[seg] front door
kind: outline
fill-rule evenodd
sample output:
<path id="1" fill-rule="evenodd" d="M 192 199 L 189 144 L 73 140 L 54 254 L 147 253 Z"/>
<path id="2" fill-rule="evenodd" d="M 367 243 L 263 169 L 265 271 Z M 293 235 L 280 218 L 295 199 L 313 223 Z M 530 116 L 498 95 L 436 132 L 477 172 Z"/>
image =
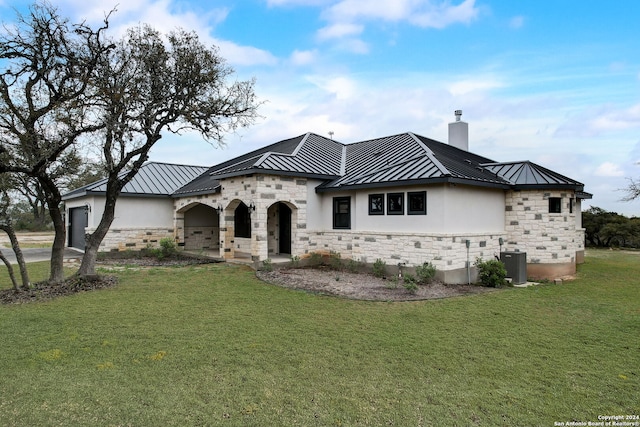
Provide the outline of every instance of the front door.
<path id="1" fill-rule="evenodd" d="M 83 250 L 85 249 L 85 229 L 88 225 L 88 217 L 87 208 L 83 206 L 69 209 L 69 223 L 68 242 L 68 246 L 78 249 Z"/>
<path id="2" fill-rule="evenodd" d="M 292 211 L 287 205 L 283 203 L 279 203 L 279 212 L 278 216 L 279 222 L 279 254 L 291 254 L 291 217 Z"/>

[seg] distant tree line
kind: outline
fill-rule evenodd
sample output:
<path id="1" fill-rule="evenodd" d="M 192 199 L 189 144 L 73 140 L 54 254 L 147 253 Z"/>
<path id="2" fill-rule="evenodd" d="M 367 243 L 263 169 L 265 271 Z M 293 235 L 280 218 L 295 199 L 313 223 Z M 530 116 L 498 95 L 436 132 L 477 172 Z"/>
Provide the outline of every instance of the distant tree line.
<path id="1" fill-rule="evenodd" d="M 640 218 L 636 217 L 627 217 L 614 212 L 610 212 L 598 207 L 592 207 L 583 212 L 582 222 L 585 229 L 586 245 L 594 247 L 615 247 L 640 248 Z"/>

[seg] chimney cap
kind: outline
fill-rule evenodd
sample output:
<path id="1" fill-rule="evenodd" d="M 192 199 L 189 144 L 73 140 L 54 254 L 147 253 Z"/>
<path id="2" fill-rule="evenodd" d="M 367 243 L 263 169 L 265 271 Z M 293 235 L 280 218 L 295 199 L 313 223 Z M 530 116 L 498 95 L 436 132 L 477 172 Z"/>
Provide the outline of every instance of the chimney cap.
<path id="1" fill-rule="evenodd" d="M 460 121 L 462 113 L 462 110 L 455 110 L 454 112 L 456 119 L 456 121 Z"/>

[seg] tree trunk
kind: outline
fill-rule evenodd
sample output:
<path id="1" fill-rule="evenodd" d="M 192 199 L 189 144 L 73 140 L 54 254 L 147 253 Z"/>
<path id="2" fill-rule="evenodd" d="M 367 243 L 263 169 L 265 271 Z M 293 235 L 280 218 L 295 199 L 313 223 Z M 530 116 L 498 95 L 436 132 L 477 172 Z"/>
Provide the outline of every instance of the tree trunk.
<path id="1" fill-rule="evenodd" d="M 13 289 L 18 292 L 18 285 L 15 276 L 14 271 L 12 266 L 9 262 L 4 255 L 0 249 L 0 260 L 2 260 L 6 266 L 8 271 L 8 273 L 12 282 Z"/>
<path id="2" fill-rule="evenodd" d="M 8 224 L 4 224 L 0 226 L 0 230 L 1 229 L 6 232 L 10 240 L 12 246 L 12 250 L 14 251 L 21 275 L 22 285 L 27 290 L 30 286 L 30 282 L 23 254 L 20 247 L 14 230 L 10 222 Z"/>
<path id="3" fill-rule="evenodd" d="M 58 203 L 51 203 L 49 206 L 49 211 L 51 219 L 52 219 L 55 232 L 55 235 L 52 247 L 49 281 L 53 283 L 60 283 L 64 281 L 64 254 L 66 243 L 66 229 L 64 220 Z"/>
<path id="4" fill-rule="evenodd" d="M 115 214 L 115 205 L 117 196 L 110 196 L 108 189 L 105 204 L 105 208 L 100 222 L 94 232 L 86 236 L 84 254 L 77 274 L 84 277 L 89 276 L 96 275 L 95 267 L 97 258 L 97 253 L 100 245 L 107 233 L 113 221 Z"/>

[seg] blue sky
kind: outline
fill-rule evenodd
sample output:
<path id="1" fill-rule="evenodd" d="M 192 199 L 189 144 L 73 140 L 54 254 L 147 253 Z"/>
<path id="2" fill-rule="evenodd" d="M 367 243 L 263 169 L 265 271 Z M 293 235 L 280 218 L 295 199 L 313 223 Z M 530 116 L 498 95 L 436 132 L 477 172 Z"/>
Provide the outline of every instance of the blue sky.
<path id="1" fill-rule="evenodd" d="M 144 0 L 112 1 L 60 0 L 51 2 L 74 21 L 98 22 L 108 10 L 120 3 L 111 22 L 114 36 L 129 26 L 145 21 L 161 31 L 180 27 L 197 32 L 205 43 L 217 45 L 240 79 L 257 78 L 256 93 L 264 103 L 259 111 L 262 117 L 254 126 L 229 135 L 223 148 L 211 146 L 196 135 L 166 136 L 152 151 L 151 160 L 209 166 L 258 147 L 310 131 L 326 136 L 332 131 L 335 139 L 345 143 L 411 131 L 446 143 L 447 123 L 454 120 L 453 110 L 461 109 L 470 129 L 470 150 L 498 161 L 530 160 L 582 182 L 595 197 L 586 204 L 629 215 L 640 216 L 640 201 L 620 203 L 628 177 L 640 178 L 640 5 L 639 1 L 564 0 L 560 1 L 514 0 L 228 0 Z M 14 20 L 14 8 L 24 9 L 30 2 L 0 0 L 0 18 L 6 22 Z"/>

